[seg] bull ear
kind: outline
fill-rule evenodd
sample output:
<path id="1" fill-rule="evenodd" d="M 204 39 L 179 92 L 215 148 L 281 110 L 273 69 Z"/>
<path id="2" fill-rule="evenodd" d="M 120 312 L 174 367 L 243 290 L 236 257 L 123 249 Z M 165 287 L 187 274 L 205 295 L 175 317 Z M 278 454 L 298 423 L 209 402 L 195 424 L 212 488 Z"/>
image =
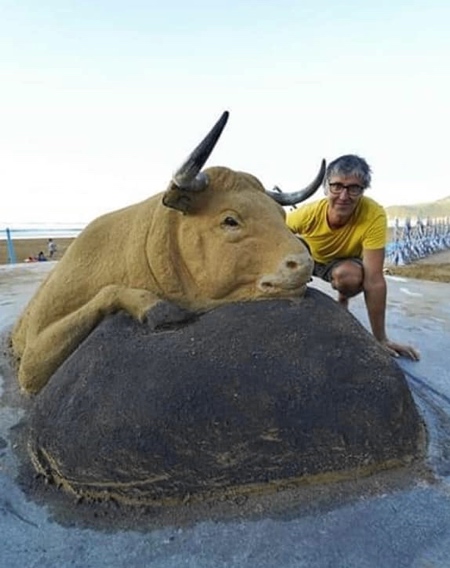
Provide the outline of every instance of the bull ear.
<path id="1" fill-rule="evenodd" d="M 190 197 L 187 193 L 180 189 L 172 183 L 171 183 L 169 187 L 164 194 L 162 200 L 164 206 L 178 210 L 184 213 L 188 211 L 190 203 Z"/>
<path id="2" fill-rule="evenodd" d="M 283 193 L 277 186 L 272 190 L 266 190 L 266 194 L 268 195 L 281 205 L 294 205 L 303 201 L 315 193 L 322 183 L 326 172 L 326 163 L 324 159 L 322 161 L 319 172 L 313 182 L 303 189 L 299 191 L 291 193 Z"/>
<path id="3" fill-rule="evenodd" d="M 178 210 L 184 213 L 188 213 L 192 207 L 193 201 L 198 193 L 191 191 L 179 187 L 172 181 L 169 187 L 164 194 L 162 200 L 164 206 Z M 198 174 L 196 178 L 198 180 L 202 179 L 203 187 L 206 187 L 208 183 L 207 175 L 203 173 Z"/>

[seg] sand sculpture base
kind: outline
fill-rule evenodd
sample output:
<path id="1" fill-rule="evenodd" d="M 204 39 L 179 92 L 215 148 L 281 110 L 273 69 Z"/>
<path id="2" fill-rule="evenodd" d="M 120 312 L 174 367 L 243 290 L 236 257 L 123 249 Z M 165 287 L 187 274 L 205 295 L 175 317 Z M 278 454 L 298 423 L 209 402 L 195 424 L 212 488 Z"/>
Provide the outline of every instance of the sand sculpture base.
<path id="1" fill-rule="evenodd" d="M 151 319 L 160 325 L 139 324 L 123 312 L 107 318 L 59 369 L 35 400 L 30 422 L 29 445 L 35 467 L 49 479 L 80 496 L 96 499 L 112 499 L 133 504 L 178 502 L 188 497 L 204 498 L 226 492 L 263 491 L 286 483 L 333 480 L 345 475 L 363 475 L 375 470 L 410 462 L 423 452 L 424 428 L 401 369 L 349 312 L 315 289 L 309 289 L 303 300 L 263 301 L 228 305 L 173 325 L 162 304 Z"/>

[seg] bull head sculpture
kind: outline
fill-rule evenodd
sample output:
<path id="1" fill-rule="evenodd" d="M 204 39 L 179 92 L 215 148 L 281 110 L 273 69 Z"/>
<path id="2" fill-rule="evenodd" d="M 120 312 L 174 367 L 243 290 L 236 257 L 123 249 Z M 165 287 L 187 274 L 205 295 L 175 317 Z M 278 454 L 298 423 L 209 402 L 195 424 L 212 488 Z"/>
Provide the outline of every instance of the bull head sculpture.
<path id="1" fill-rule="evenodd" d="M 173 175 L 171 183 L 163 198 L 163 204 L 168 207 L 179 210 L 185 213 L 189 208 L 192 193 L 204 190 L 208 184 L 208 175 L 201 171 L 221 135 L 228 120 L 229 112 L 225 111 L 210 131 Z M 314 180 L 304 189 L 291 193 L 284 193 L 276 186 L 271 190 L 265 190 L 267 195 L 281 205 L 294 205 L 303 201 L 314 194 L 321 185 L 325 175 L 326 165 L 325 160 L 322 160 L 319 172 Z"/>

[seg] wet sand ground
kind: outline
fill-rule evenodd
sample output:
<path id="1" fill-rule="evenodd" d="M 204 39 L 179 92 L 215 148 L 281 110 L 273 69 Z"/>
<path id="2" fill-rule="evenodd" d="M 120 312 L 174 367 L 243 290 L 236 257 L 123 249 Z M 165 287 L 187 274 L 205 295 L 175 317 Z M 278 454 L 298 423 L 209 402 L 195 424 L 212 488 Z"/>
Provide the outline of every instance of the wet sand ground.
<path id="1" fill-rule="evenodd" d="M 400 361 L 429 431 L 429 454 L 425 465 L 431 476 L 409 470 L 383 472 L 368 478 L 355 477 L 345 483 L 287 488 L 282 491 L 209 503 L 195 503 L 188 501 L 179 507 L 124 510 L 112 502 L 103 504 L 79 502 L 54 486 L 47 486 L 31 470 L 25 447 L 27 418 L 32 401 L 20 393 L 7 355 L 6 334 L 37 287 L 55 264 L 48 262 L 0 267 L 0 535 L 0 565 L 10 568 L 29 566 L 88 568 L 137 568 L 143 566 L 154 568 L 171 568 L 182 566 L 189 568 L 290 568 L 304 566 L 311 568 L 347 567 L 352 568 L 444 568 L 449 566 L 450 550 L 450 419 L 450 380 L 448 364 L 448 350 L 450 327 L 449 285 L 388 276 L 389 328 L 393 338 L 409 342 L 421 348 L 421 362 Z M 363 297 L 351 301 L 350 310 L 367 325 Z M 313 285 L 334 295 L 326 284 L 314 278 Z"/>

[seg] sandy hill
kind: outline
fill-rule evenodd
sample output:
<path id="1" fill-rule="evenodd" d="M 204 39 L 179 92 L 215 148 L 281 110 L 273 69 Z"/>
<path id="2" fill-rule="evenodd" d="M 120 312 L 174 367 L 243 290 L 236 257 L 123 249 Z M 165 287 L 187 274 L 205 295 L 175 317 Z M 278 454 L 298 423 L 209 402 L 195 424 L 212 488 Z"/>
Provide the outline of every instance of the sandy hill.
<path id="1" fill-rule="evenodd" d="M 412 218 L 416 217 L 425 218 L 429 217 L 433 218 L 442 217 L 450 217 L 450 196 L 436 201 L 409 205 L 397 205 L 386 207 L 387 214 L 390 219 L 411 217 Z"/>

